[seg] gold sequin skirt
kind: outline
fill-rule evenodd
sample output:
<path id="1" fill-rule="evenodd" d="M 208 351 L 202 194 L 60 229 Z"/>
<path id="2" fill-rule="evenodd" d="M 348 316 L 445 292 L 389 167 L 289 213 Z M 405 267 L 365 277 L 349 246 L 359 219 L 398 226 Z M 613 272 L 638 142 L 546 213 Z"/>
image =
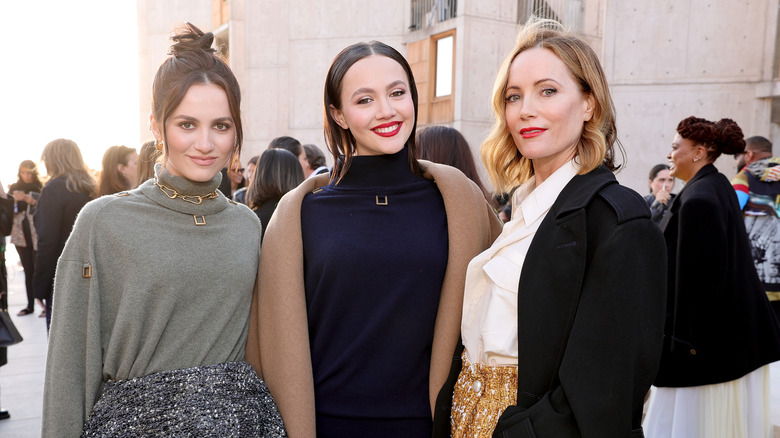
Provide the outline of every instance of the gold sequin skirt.
<path id="1" fill-rule="evenodd" d="M 490 438 L 501 415 L 508 406 L 516 404 L 517 398 L 517 366 L 490 366 L 477 363 L 473 364 L 468 361 L 464 352 L 462 356 L 463 365 L 454 389 L 451 430 L 453 438 Z"/>

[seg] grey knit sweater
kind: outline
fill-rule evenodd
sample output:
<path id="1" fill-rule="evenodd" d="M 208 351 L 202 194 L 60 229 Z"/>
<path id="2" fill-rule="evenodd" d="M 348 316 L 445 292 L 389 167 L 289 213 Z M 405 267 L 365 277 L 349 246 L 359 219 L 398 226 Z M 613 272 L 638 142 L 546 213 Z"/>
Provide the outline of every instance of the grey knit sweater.
<path id="1" fill-rule="evenodd" d="M 106 381 L 132 378 L 162 371 L 244 360 L 250 306 L 260 255 L 260 223 L 255 214 L 244 205 L 233 203 L 222 195 L 195 205 L 179 198 L 171 199 L 150 179 L 133 191 L 103 197 L 89 203 L 81 211 L 57 266 L 45 382 L 42 425 L 44 437 L 77 437 Z M 221 175 L 206 183 L 196 183 L 170 174 L 158 165 L 156 171 L 159 181 L 183 194 L 202 195 L 214 191 L 220 183 Z"/>

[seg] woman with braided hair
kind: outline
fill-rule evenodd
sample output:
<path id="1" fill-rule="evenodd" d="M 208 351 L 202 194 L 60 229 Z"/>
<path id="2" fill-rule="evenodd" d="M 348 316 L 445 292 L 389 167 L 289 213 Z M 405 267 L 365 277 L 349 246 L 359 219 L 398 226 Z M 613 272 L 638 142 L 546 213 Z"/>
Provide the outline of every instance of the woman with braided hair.
<path id="1" fill-rule="evenodd" d="M 212 49 L 213 35 L 188 24 L 174 36 L 170 54 L 158 70 L 153 83 L 151 129 L 162 155 L 153 177 L 131 191 L 97 199 L 83 207 L 57 266 L 54 288 L 56 292 L 47 360 L 42 424 L 44 436 L 124 437 L 137 436 L 194 436 L 277 437 L 287 436 L 274 402 L 263 381 L 245 359 L 249 315 L 260 252 L 260 221 L 246 206 L 230 202 L 218 189 L 222 169 L 237 161 L 242 143 L 239 84 L 228 66 Z"/>
<path id="2" fill-rule="evenodd" d="M 769 437 L 769 363 L 780 359 L 780 328 L 763 291 L 752 260 L 750 246 L 735 192 L 728 179 L 717 171 L 712 163 L 723 153 L 732 155 L 741 153 L 746 145 L 738 124 L 729 118 L 715 122 L 689 116 L 680 122 L 669 155 L 671 175 L 686 183 L 660 224 L 666 241 L 668 260 L 668 286 L 664 346 L 659 369 L 644 426 L 648 437 L 680 438 L 713 437 Z"/>

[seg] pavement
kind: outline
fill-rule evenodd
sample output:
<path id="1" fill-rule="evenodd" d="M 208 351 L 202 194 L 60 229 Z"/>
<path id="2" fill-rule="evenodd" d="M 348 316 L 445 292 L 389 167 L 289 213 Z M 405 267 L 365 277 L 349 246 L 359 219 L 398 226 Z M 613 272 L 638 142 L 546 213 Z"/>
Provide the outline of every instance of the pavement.
<path id="1" fill-rule="evenodd" d="M 26 306 L 26 296 L 23 271 L 16 252 L 12 245 L 8 245 L 6 253 L 6 266 L 8 271 L 9 297 L 9 311 L 15 324 L 24 338 L 23 342 L 8 348 L 8 364 L 0 368 L 0 410 L 8 410 L 11 415 L 10 419 L 0 421 L 0 438 L 29 438 L 40 437 L 44 374 L 45 370 L 47 342 L 45 319 L 38 317 L 42 309 L 36 306 L 36 314 L 19 317 L 15 315 Z M 771 408 L 770 417 L 773 427 L 773 438 L 780 438 L 780 381 L 780 362 L 774 362 L 770 369 L 771 390 L 770 394 Z"/>

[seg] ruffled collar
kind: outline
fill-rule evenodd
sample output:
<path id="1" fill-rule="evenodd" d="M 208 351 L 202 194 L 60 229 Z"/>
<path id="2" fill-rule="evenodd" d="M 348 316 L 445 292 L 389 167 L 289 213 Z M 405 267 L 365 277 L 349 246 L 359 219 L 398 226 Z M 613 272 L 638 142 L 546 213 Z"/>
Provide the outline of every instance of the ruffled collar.
<path id="1" fill-rule="evenodd" d="M 416 183 L 424 179 L 420 176 L 412 173 L 408 163 L 408 151 L 405 146 L 401 151 L 393 154 L 370 156 L 354 156 L 347 173 L 341 181 L 334 187 L 338 189 L 359 190 L 378 188 L 401 187 Z"/>
<path id="2" fill-rule="evenodd" d="M 206 215 L 218 213 L 229 205 L 229 200 L 217 190 L 223 178 L 220 171 L 211 180 L 204 182 L 196 182 L 183 177 L 172 174 L 159 163 L 155 165 L 155 178 L 145 182 L 138 188 L 150 199 L 167 208 L 181 213 L 197 215 Z M 208 195 L 216 191 L 217 196 L 208 200 Z M 175 197 L 174 191 L 180 195 Z M 186 199 L 180 196 L 186 194 Z"/>

